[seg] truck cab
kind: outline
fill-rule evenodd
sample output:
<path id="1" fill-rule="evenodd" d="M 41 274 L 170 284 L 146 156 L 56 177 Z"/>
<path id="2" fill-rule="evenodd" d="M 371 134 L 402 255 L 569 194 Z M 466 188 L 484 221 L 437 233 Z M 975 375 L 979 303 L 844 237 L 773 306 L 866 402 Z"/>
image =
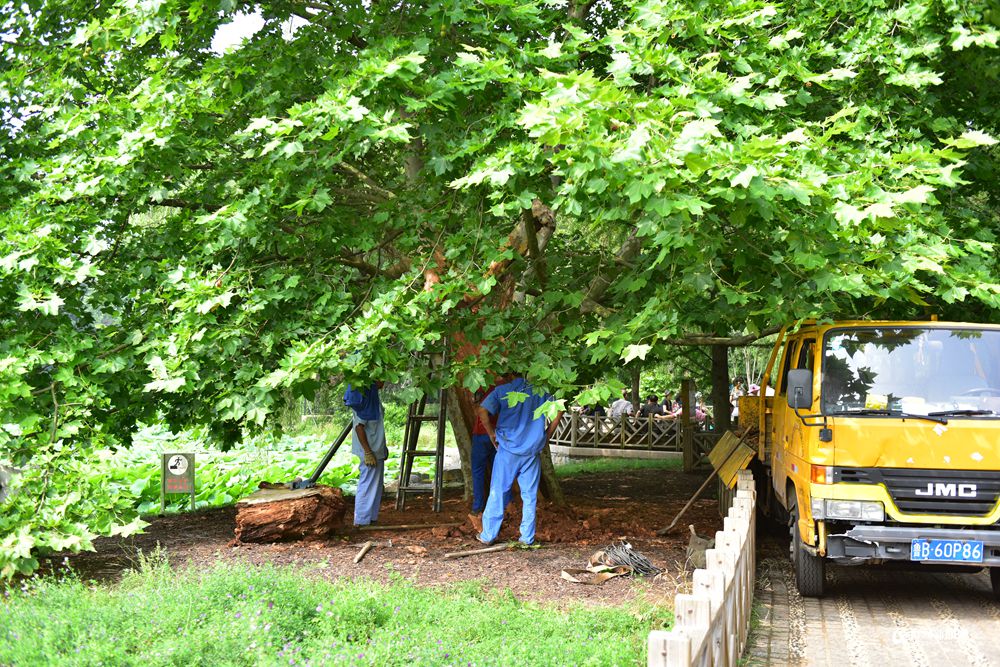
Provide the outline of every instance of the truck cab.
<path id="1" fill-rule="evenodd" d="M 779 334 L 760 389 L 758 456 L 767 472 L 769 505 L 789 520 L 790 550 L 800 595 L 820 596 L 824 593 L 826 561 L 861 565 L 903 560 L 918 565 L 948 565 L 976 570 L 989 567 L 995 595 L 1000 593 L 1000 333 L 1000 326 L 945 322 L 846 321 L 821 324 L 811 323 Z"/>

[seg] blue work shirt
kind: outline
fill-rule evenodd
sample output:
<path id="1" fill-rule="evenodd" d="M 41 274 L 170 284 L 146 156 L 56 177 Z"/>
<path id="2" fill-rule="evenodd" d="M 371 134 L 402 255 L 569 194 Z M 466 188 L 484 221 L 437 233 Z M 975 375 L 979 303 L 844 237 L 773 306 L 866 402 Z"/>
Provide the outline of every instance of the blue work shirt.
<path id="1" fill-rule="evenodd" d="M 512 381 L 498 386 L 484 399 L 481 405 L 492 415 L 497 415 L 496 432 L 498 447 L 517 455 L 533 455 L 538 453 L 544 448 L 545 442 L 546 421 L 544 415 L 534 418 L 535 410 L 548 401 L 553 400 L 552 395 L 536 393 L 530 384 L 524 378 L 517 378 Z M 512 407 L 508 406 L 507 395 L 512 392 L 528 394 L 526 399 Z"/>
<path id="2" fill-rule="evenodd" d="M 374 384 L 358 396 L 350 396 L 351 390 L 350 385 L 345 396 L 345 404 L 349 404 L 352 410 L 352 443 L 351 450 L 353 455 L 364 461 L 364 450 L 357 432 L 357 425 L 363 425 L 370 449 L 377 460 L 385 460 L 389 456 L 384 428 L 384 411 L 377 388 Z M 349 399 L 359 404 L 356 408 Z"/>

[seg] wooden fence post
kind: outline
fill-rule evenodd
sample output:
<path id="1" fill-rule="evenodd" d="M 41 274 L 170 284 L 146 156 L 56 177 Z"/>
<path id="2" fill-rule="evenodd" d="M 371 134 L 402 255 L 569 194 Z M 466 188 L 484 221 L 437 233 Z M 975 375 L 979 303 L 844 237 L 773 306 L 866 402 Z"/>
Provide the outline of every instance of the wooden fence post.
<path id="1" fill-rule="evenodd" d="M 682 380 L 681 389 L 682 412 L 681 413 L 681 429 L 683 460 L 683 468 L 684 472 L 693 472 L 695 464 L 694 439 L 693 428 L 691 421 L 693 407 L 691 403 L 693 388 L 693 383 L 690 378 Z"/>

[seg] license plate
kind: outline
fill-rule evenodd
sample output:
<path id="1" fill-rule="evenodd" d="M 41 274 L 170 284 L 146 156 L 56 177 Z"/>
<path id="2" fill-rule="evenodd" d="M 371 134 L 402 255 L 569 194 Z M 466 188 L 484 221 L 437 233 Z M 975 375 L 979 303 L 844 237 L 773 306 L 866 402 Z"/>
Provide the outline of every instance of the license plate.
<path id="1" fill-rule="evenodd" d="M 974 541 L 939 539 L 913 539 L 911 543 L 910 559 L 914 561 L 935 561 L 973 563 L 981 563 L 983 559 L 984 546 L 982 541 Z"/>

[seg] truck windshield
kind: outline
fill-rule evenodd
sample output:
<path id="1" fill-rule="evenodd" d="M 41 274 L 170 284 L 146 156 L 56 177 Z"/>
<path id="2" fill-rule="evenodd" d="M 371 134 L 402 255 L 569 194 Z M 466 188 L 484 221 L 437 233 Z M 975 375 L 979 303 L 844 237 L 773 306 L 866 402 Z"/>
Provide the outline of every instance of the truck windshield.
<path id="1" fill-rule="evenodd" d="M 832 329 L 824 336 L 822 378 L 822 405 L 824 413 L 863 413 L 888 416 L 895 412 L 922 415 L 945 415 L 958 418 L 987 418 L 1000 416 L 1000 330 L 905 327 L 865 327 L 852 329 Z"/>

